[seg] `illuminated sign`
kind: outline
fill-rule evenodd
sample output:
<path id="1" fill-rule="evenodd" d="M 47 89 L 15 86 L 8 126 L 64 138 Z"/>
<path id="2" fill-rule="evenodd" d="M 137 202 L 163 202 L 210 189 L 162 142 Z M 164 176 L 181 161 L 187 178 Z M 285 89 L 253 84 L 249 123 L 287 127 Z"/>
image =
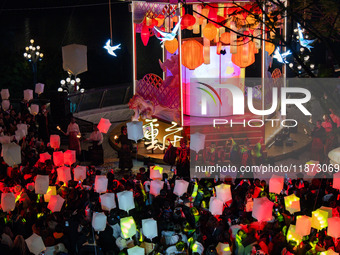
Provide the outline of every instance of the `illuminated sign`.
<path id="1" fill-rule="evenodd" d="M 115 46 L 111 46 L 111 40 L 109 39 L 106 43 L 104 47 L 102 48 L 105 48 L 108 52 L 111 55 L 116 57 L 117 56 L 114 52 L 115 50 L 120 49 L 121 49 L 120 46 L 122 44 L 119 44 Z"/>

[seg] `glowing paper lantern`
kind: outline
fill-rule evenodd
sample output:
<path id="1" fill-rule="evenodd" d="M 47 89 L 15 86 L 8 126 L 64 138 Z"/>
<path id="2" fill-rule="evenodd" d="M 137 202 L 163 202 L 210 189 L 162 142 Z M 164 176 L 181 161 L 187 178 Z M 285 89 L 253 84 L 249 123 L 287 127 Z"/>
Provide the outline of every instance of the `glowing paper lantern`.
<path id="1" fill-rule="evenodd" d="M 164 42 L 164 45 L 166 49 L 170 54 L 174 54 L 177 51 L 178 47 L 178 41 L 175 37 L 173 40 L 169 41 L 169 40 Z"/>
<path id="2" fill-rule="evenodd" d="M 25 131 L 23 130 L 16 130 L 15 133 L 15 138 L 18 142 L 19 141 L 25 137 L 26 135 L 25 136 Z"/>
<path id="3" fill-rule="evenodd" d="M 208 23 L 203 29 L 203 36 L 209 40 L 211 41 L 212 40 L 216 37 L 217 32 L 217 28 L 211 23 Z"/>
<path id="4" fill-rule="evenodd" d="M 210 65 L 210 43 L 209 39 L 208 39 L 204 37 L 203 40 L 203 54 L 204 64 L 208 65 L 209 63 Z"/>
<path id="5" fill-rule="evenodd" d="M 134 246 L 134 247 L 127 249 L 128 255 L 145 255 L 145 249 L 141 247 L 137 246 Z"/>
<path id="6" fill-rule="evenodd" d="M 8 144 L 12 141 L 11 140 L 10 136 L 1 136 L 0 139 L 0 143 L 3 144 Z"/>
<path id="7" fill-rule="evenodd" d="M 147 45 L 149 40 L 150 34 L 148 26 L 144 25 L 143 26 L 141 32 L 141 39 L 144 46 L 146 46 Z"/>
<path id="8" fill-rule="evenodd" d="M 327 223 L 328 216 L 328 212 L 318 209 L 317 210 L 312 212 L 312 222 L 311 227 L 316 228 L 314 229 L 320 230 L 328 226 L 328 221 Z"/>
<path id="9" fill-rule="evenodd" d="M 328 155 L 329 159 L 336 163 L 336 164 L 340 164 L 340 147 L 337 148 L 332 150 L 328 153 Z"/>
<path id="10" fill-rule="evenodd" d="M 76 151 L 74 150 L 68 150 L 64 152 L 64 164 L 70 165 L 70 166 L 74 163 L 76 162 Z"/>
<path id="11" fill-rule="evenodd" d="M 200 133 L 195 133 L 190 136 L 190 149 L 196 151 L 196 153 L 197 153 L 205 148 L 205 135 Z"/>
<path id="12" fill-rule="evenodd" d="M 108 180 L 106 176 L 98 175 L 97 175 L 95 179 L 95 184 L 94 188 L 95 192 L 100 193 L 105 193 L 107 190 Z"/>
<path id="13" fill-rule="evenodd" d="M 195 40 L 190 39 L 183 42 L 182 47 L 181 56 L 182 54 L 182 65 L 186 67 L 191 70 L 193 70 L 202 65 L 204 61 L 203 54 L 203 45 Z"/>
<path id="14" fill-rule="evenodd" d="M 15 208 L 15 195 L 12 193 L 2 193 L 1 196 L 1 207 L 4 212 L 9 212 L 14 210 Z"/>
<path id="15" fill-rule="evenodd" d="M 40 83 L 37 83 L 35 86 L 35 92 L 36 94 L 40 94 L 44 92 L 44 84 Z"/>
<path id="16" fill-rule="evenodd" d="M 252 216 L 260 222 L 263 221 L 268 221 L 272 219 L 272 213 L 273 205 L 274 203 L 270 201 L 267 197 L 264 197 L 260 198 L 254 198 L 254 202 L 253 207 Z"/>
<path id="17" fill-rule="evenodd" d="M 92 226 L 95 231 L 104 231 L 106 227 L 107 217 L 104 212 L 94 212 L 92 218 Z"/>
<path id="18" fill-rule="evenodd" d="M 284 197 L 285 202 L 285 206 L 286 210 L 293 214 L 300 211 L 300 198 L 298 197 L 294 194 L 292 194 L 292 195 Z"/>
<path id="19" fill-rule="evenodd" d="M 311 217 L 305 216 L 297 216 L 296 223 L 296 228 L 295 232 L 301 236 L 305 236 L 310 234 L 311 228 L 311 221 L 312 221 Z"/>
<path id="20" fill-rule="evenodd" d="M 87 46 L 83 45 L 75 44 L 69 44 L 71 45 L 63 46 L 62 49 L 63 65 L 63 69 L 67 72 L 72 74 L 75 76 L 86 71 L 87 71 Z"/>
<path id="21" fill-rule="evenodd" d="M 134 220 L 132 216 L 130 216 L 128 217 L 122 218 L 120 221 L 121 230 L 121 234 L 123 238 L 130 238 L 136 234 L 136 225 Z"/>
<path id="22" fill-rule="evenodd" d="M 112 209 L 116 208 L 115 195 L 114 193 L 108 193 L 100 195 L 101 206 L 102 210 L 110 211 Z"/>
<path id="23" fill-rule="evenodd" d="M 34 233 L 29 237 L 30 238 L 25 239 L 25 241 L 30 252 L 34 254 L 35 255 L 39 255 L 42 251 L 46 250 L 46 248 L 42 239 L 40 236 Z"/>
<path id="24" fill-rule="evenodd" d="M 173 193 L 177 195 L 178 196 L 182 196 L 185 192 L 186 194 L 189 184 L 190 183 L 184 180 L 176 180 L 175 183 L 174 189 Z"/>
<path id="25" fill-rule="evenodd" d="M 230 45 L 230 33 L 228 32 L 224 32 L 226 33 L 222 33 L 220 39 L 221 42 L 228 45 L 229 43 Z"/>
<path id="26" fill-rule="evenodd" d="M 221 184 L 215 187 L 216 193 L 216 197 L 224 203 L 228 202 L 228 201 L 232 200 L 231 190 L 230 189 L 230 185 L 225 184 Z"/>
<path id="27" fill-rule="evenodd" d="M 2 100 L 2 108 L 5 112 L 6 111 L 10 108 L 10 101 L 8 100 Z"/>
<path id="28" fill-rule="evenodd" d="M 216 248 L 217 254 L 220 255 L 231 255 L 232 253 L 230 247 L 228 243 L 223 243 L 219 242 Z"/>
<path id="29" fill-rule="evenodd" d="M 56 149 L 60 148 L 60 136 L 58 135 L 50 135 L 50 144 L 51 148 Z"/>
<path id="30" fill-rule="evenodd" d="M 64 164 L 64 156 L 62 151 L 55 151 L 57 152 L 53 152 L 53 162 L 55 166 L 60 166 Z"/>
<path id="31" fill-rule="evenodd" d="M 339 173 L 335 173 L 333 176 L 333 188 L 336 189 L 340 189 L 340 171 Z"/>
<path id="32" fill-rule="evenodd" d="M 232 62 L 236 65 L 242 68 L 243 68 L 247 67 L 255 62 L 255 46 L 253 42 L 248 39 L 250 38 L 247 38 L 241 41 L 237 41 L 237 52 L 233 54 L 232 55 Z"/>
<path id="33" fill-rule="evenodd" d="M 58 180 L 64 182 L 65 184 L 72 179 L 71 176 L 71 172 L 69 167 L 66 167 L 64 166 L 57 169 Z"/>
<path id="34" fill-rule="evenodd" d="M 209 206 L 209 211 L 210 211 L 212 215 L 222 215 L 223 211 L 223 206 L 224 206 L 222 201 L 215 197 L 211 197 L 210 199 Z"/>
<path id="35" fill-rule="evenodd" d="M 296 226 L 294 225 L 290 225 L 288 230 L 287 233 L 287 241 L 294 241 L 299 245 L 302 240 L 302 236 L 297 233 L 296 232 Z"/>
<path id="36" fill-rule="evenodd" d="M 21 162 L 21 147 L 18 145 L 14 143 L 9 143 L 7 144 L 3 144 L 2 147 L 3 158 L 6 164 L 9 166 L 19 165 Z"/>
<path id="37" fill-rule="evenodd" d="M 272 176 L 269 182 L 269 192 L 273 193 L 280 194 L 283 188 L 284 180 L 285 179 L 281 176 L 273 175 Z"/>
<path id="38" fill-rule="evenodd" d="M 108 131 L 111 125 L 111 124 L 110 120 L 102 118 L 101 119 L 98 125 L 97 126 L 98 130 L 102 133 L 105 133 L 105 135 Z"/>
<path id="39" fill-rule="evenodd" d="M 202 244 L 197 241 L 195 241 L 195 242 L 192 246 L 192 251 L 195 255 L 197 253 L 201 255 L 203 254 L 204 248 Z"/>
<path id="40" fill-rule="evenodd" d="M 49 186 L 49 176 L 47 175 L 37 175 L 35 182 L 35 193 L 38 194 L 46 194 Z"/>
<path id="41" fill-rule="evenodd" d="M 154 166 L 150 167 L 150 178 L 153 180 L 161 180 L 163 176 L 162 177 L 163 169 L 163 168 L 159 166 Z"/>
<path id="42" fill-rule="evenodd" d="M 84 166 L 76 166 L 78 167 L 74 168 L 74 180 L 77 181 L 81 181 L 85 180 L 87 176 L 86 175 L 86 167 Z"/>
<path id="43" fill-rule="evenodd" d="M 333 211 L 331 207 L 327 207 L 323 206 L 319 208 L 319 209 L 327 212 L 328 214 L 328 218 L 331 218 L 333 213 Z"/>
<path id="44" fill-rule="evenodd" d="M 25 89 L 27 90 L 24 90 L 24 100 L 29 101 L 33 99 L 33 90 L 29 89 Z"/>
<path id="45" fill-rule="evenodd" d="M 25 137 L 28 133 L 28 129 L 27 124 L 17 124 L 17 130 L 23 130 L 23 131 L 25 135 Z"/>
<path id="46" fill-rule="evenodd" d="M 10 96 L 9 90 L 7 89 L 1 89 L 1 99 L 4 100 L 8 100 Z"/>
<path id="47" fill-rule="evenodd" d="M 143 122 L 141 121 L 134 121 L 126 123 L 127 129 L 127 131 L 128 139 L 133 140 L 136 142 L 144 137 L 143 128 Z"/>
<path id="48" fill-rule="evenodd" d="M 124 210 L 128 212 L 132 209 L 136 208 L 135 207 L 134 199 L 132 191 L 125 191 L 117 193 L 118 201 L 119 205 L 119 209 Z"/>
<path id="49" fill-rule="evenodd" d="M 189 14 L 186 14 L 182 16 L 181 25 L 183 30 L 183 28 L 186 28 L 192 26 L 196 23 L 196 19 L 193 15 Z"/>
<path id="50" fill-rule="evenodd" d="M 274 52 L 275 48 L 275 45 L 269 42 L 265 42 L 265 49 L 268 53 L 268 55 L 270 55 Z"/>
<path id="51" fill-rule="evenodd" d="M 33 115 L 37 115 L 39 112 L 39 105 L 35 104 L 31 104 L 30 109 L 30 113 Z"/>
<path id="52" fill-rule="evenodd" d="M 61 211 L 63 205 L 65 200 L 59 195 L 51 195 L 50 198 L 47 208 L 53 212 L 57 212 Z"/>
<path id="53" fill-rule="evenodd" d="M 143 235 L 149 239 L 152 239 L 158 236 L 157 223 L 158 222 L 151 218 L 149 219 L 143 219 L 142 222 L 142 229 Z"/>
<path id="54" fill-rule="evenodd" d="M 327 235 L 332 237 L 336 239 L 339 237 L 340 237 L 340 218 L 338 217 L 334 217 L 332 218 L 328 218 L 328 224 Z"/>
<path id="55" fill-rule="evenodd" d="M 44 196 L 44 200 L 45 202 L 49 202 L 52 195 L 56 195 L 57 194 L 56 191 L 56 186 L 49 186 L 47 191 L 45 195 Z"/>
<path id="56" fill-rule="evenodd" d="M 45 163 L 47 159 L 48 160 L 51 160 L 51 155 L 47 152 L 43 153 L 42 152 L 39 156 L 39 162 Z"/>
<path id="57" fill-rule="evenodd" d="M 161 189 L 163 189 L 164 183 L 164 181 L 156 180 L 152 180 L 150 186 L 150 194 L 155 195 L 153 196 L 158 196 L 160 193 Z"/>

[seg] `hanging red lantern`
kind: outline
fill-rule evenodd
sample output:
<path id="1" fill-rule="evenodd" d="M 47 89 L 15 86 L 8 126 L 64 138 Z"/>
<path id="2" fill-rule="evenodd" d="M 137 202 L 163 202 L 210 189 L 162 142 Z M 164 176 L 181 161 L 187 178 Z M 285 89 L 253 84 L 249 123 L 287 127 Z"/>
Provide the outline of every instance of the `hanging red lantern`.
<path id="1" fill-rule="evenodd" d="M 182 64 L 186 67 L 191 70 L 193 70 L 203 64 L 204 61 L 203 56 L 203 45 L 195 40 L 186 40 L 182 45 Z"/>
<path id="2" fill-rule="evenodd" d="M 219 16 L 218 14 L 217 19 L 217 23 L 218 23 L 217 25 L 215 22 L 214 25 L 218 28 L 223 27 L 221 26 L 222 25 L 224 25 L 225 19 L 223 16 Z M 221 25 L 219 25 L 218 24 L 221 24 Z"/>
<path id="3" fill-rule="evenodd" d="M 217 16 L 218 8 L 218 4 L 210 4 L 209 7 L 209 13 L 208 17 L 209 19 L 214 21 L 217 22 Z"/>
<path id="4" fill-rule="evenodd" d="M 148 26 L 144 25 L 143 25 L 141 33 L 141 39 L 145 47 L 147 45 L 149 40 L 150 34 Z"/>
<path id="5" fill-rule="evenodd" d="M 184 29 L 188 27 L 192 26 L 196 23 L 196 19 L 193 15 L 189 14 L 184 14 L 186 15 L 182 16 L 181 25 L 182 29 Z"/>

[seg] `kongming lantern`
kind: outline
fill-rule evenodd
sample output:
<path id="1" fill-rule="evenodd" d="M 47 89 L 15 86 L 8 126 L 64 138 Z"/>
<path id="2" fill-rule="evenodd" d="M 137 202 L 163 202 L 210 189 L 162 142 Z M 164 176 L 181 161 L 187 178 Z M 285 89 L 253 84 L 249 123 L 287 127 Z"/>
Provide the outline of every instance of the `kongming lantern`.
<path id="1" fill-rule="evenodd" d="M 30 109 L 30 113 L 33 115 L 37 115 L 39 112 L 39 105 L 35 104 L 31 104 Z"/>
<path id="2" fill-rule="evenodd" d="M 71 172 L 69 167 L 68 167 L 62 166 L 64 167 L 61 167 L 57 169 L 58 181 L 61 181 L 65 183 L 65 184 L 72 179 L 71 176 Z"/>
<path id="3" fill-rule="evenodd" d="M 190 183 L 184 180 L 176 180 L 175 183 L 174 189 L 173 193 L 178 196 L 182 196 L 185 192 L 186 194 L 189 184 Z"/>
<path id="4" fill-rule="evenodd" d="M 340 164 L 340 147 L 337 148 L 332 150 L 328 153 L 328 155 L 329 159 L 335 163 L 338 164 Z"/>
<path id="5" fill-rule="evenodd" d="M 78 167 L 74 168 L 74 180 L 77 181 L 82 181 L 86 179 L 86 166 L 76 166 Z"/>
<path id="6" fill-rule="evenodd" d="M 19 129 L 15 131 L 15 138 L 18 142 L 19 141 L 25 137 L 26 135 L 25 136 L 25 132 L 26 131 L 22 130 Z"/>
<path id="7" fill-rule="evenodd" d="M 35 86 L 35 93 L 38 94 L 42 94 L 44 91 L 44 84 L 40 83 L 37 83 Z"/>
<path id="8" fill-rule="evenodd" d="M 171 54 L 173 54 L 177 51 L 178 47 L 178 41 L 175 37 L 173 40 L 169 40 L 164 42 L 164 45 L 167 51 Z"/>
<path id="9" fill-rule="evenodd" d="M 130 217 L 121 218 L 120 222 L 121 230 L 121 234 L 123 238 L 130 238 L 136 234 L 136 225 L 134 220 L 132 216 L 128 216 Z"/>
<path id="10" fill-rule="evenodd" d="M 300 198 L 298 197 L 294 194 L 284 197 L 285 202 L 285 206 L 286 210 L 293 214 L 300 211 Z"/>
<path id="11" fill-rule="evenodd" d="M 147 219 L 143 219 L 142 222 L 142 231 L 144 236 L 149 239 L 152 239 L 158 236 L 157 223 L 158 222 L 151 218 Z"/>
<path id="12" fill-rule="evenodd" d="M 47 191 L 45 195 L 44 196 L 44 200 L 45 202 L 49 202 L 52 195 L 56 195 L 57 194 L 56 191 L 56 186 L 49 186 Z"/>
<path id="13" fill-rule="evenodd" d="M 280 194 L 283 188 L 284 180 L 285 179 L 281 176 L 273 175 L 272 176 L 269 182 L 269 192 L 273 193 Z"/>
<path id="14" fill-rule="evenodd" d="M 56 149 L 58 149 L 60 146 L 60 136 L 58 135 L 50 135 L 50 144 L 51 148 Z"/>
<path id="15" fill-rule="evenodd" d="M 195 134 L 191 134 L 190 139 L 190 149 L 195 151 L 197 153 L 205 148 L 205 134 L 197 133 L 193 133 Z"/>
<path id="16" fill-rule="evenodd" d="M 0 136 L 0 143 L 3 144 L 9 144 L 11 141 L 11 137 L 9 136 Z"/>
<path id="17" fill-rule="evenodd" d="M 4 212 L 9 212 L 14 210 L 15 208 L 15 195 L 12 193 L 2 193 L 1 196 L 1 207 Z"/>
<path id="18" fill-rule="evenodd" d="M 336 189 L 340 189 L 340 172 L 336 173 L 333 175 L 333 188 Z"/>
<path id="19" fill-rule="evenodd" d="M 35 193 L 38 194 L 46 194 L 47 191 L 49 186 L 49 176 L 47 175 L 37 175 L 35 182 Z"/>
<path id="20" fill-rule="evenodd" d="M 8 100 L 10 96 L 9 90 L 7 89 L 1 89 L 1 99 L 4 100 Z"/>
<path id="21" fill-rule="evenodd" d="M 224 206 L 222 201 L 215 197 L 211 197 L 210 199 L 209 206 L 209 211 L 210 211 L 212 215 L 222 215 L 223 211 L 223 206 Z"/>
<path id="22" fill-rule="evenodd" d="M 47 152 L 43 153 L 42 152 L 39 156 L 39 162 L 45 163 L 47 159 L 48 160 L 51 160 L 51 155 Z"/>
<path id="23" fill-rule="evenodd" d="M 301 236 L 305 236 L 310 234 L 311 228 L 311 217 L 305 216 L 297 216 L 296 223 L 296 228 L 295 232 Z"/>
<path id="24" fill-rule="evenodd" d="M 61 209 L 64 203 L 65 199 L 64 199 L 59 195 L 51 195 L 47 208 L 53 212 L 57 212 L 61 211 Z"/>
<path id="25" fill-rule="evenodd" d="M 103 118 L 101 118 L 101 119 L 97 126 L 98 130 L 102 133 L 105 133 L 105 135 L 108 131 L 111 125 L 111 124 L 110 120 Z"/>
<path id="26" fill-rule="evenodd" d="M 116 208 L 115 195 L 114 193 L 108 193 L 100 195 L 100 199 L 101 205 L 102 210 L 110 211 L 112 209 Z"/>
<path id="27" fill-rule="evenodd" d="M 135 207 L 134 199 L 132 191 L 125 191 L 117 193 L 119 208 L 119 209 L 124 210 L 128 212 L 132 209 L 136 208 Z"/>
<path id="28" fill-rule="evenodd" d="M 136 142 L 144 137 L 143 128 L 143 122 L 141 121 L 132 121 L 127 123 L 126 122 L 127 130 L 128 139 L 133 140 Z"/>
<path id="29" fill-rule="evenodd" d="M 2 101 L 1 105 L 3 110 L 5 111 L 9 109 L 10 107 L 10 101 L 8 100 L 2 100 Z"/>
<path id="30" fill-rule="evenodd" d="M 29 89 L 25 89 L 27 90 L 24 90 L 24 100 L 29 101 L 33 99 L 33 90 Z"/>
<path id="31" fill-rule="evenodd" d="M 153 196 L 158 196 L 160 194 L 160 190 L 163 189 L 164 183 L 164 181 L 156 180 L 152 180 L 150 186 L 150 194 L 155 195 Z"/>
<path id="32" fill-rule="evenodd" d="M 270 201 L 267 197 L 264 197 L 260 198 L 254 198 L 254 202 L 253 207 L 252 216 L 260 222 L 263 221 L 268 221 L 272 219 L 272 215 L 273 205 L 274 203 Z"/>
<path id="33" fill-rule="evenodd" d="M 186 67 L 191 70 L 193 70 L 202 65 L 204 61 L 203 54 L 203 45 L 195 40 L 191 39 L 183 42 L 182 47 L 181 56 L 182 54 L 182 65 Z"/>
<path id="34" fill-rule="evenodd" d="M 290 225 L 288 230 L 287 233 L 287 241 L 294 241 L 299 245 L 302 240 L 302 236 L 297 233 L 296 232 L 296 226 L 294 225 Z"/>
<path id="35" fill-rule="evenodd" d="M 64 156 L 62 151 L 55 151 L 57 152 L 53 152 L 53 162 L 55 166 L 62 166 L 64 163 Z"/>
<path id="36" fill-rule="evenodd" d="M 95 212 L 93 213 L 92 222 L 92 226 L 95 231 L 104 231 L 106 227 L 107 217 L 104 212 Z"/>
<path id="37" fill-rule="evenodd" d="M 159 166 L 154 166 L 150 167 L 150 178 L 153 180 L 158 180 L 156 179 L 160 180 L 164 177 L 162 176 L 163 170 L 163 168 Z"/>
<path id="38" fill-rule="evenodd" d="M 76 151 L 74 150 L 68 150 L 64 152 L 64 164 L 70 165 L 70 166 L 74 163 L 76 162 Z"/>
<path id="39" fill-rule="evenodd" d="M 230 185 L 226 184 L 221 184 L 217 186 L 215 186 L 216 193 L 216 197 L 224 203 L 228 202 L 228 201 L 232 200 L 231 190 L 230 189 Z"/>
<path id="40" fill-rule="evenodd" d="M 319 230 L 320 230 L 328 226 L 328 221 L 327 223 L 328 216 L 328 212 L 318 209 L 317 210 L 312 212 L 312 222 L 311 226 L 316 229 Z"/>
<path id="41" fill-rule="evenodd" d="M 21 162 L 21 147 L 18 145 L 14 143 L 10 143 L 8 144 L 3 144 L 2 147 L 3 158 L 7 165 L 10 166 L 19 165 Z"/>
<path id="42" fill-rule="evenodd" d="M 23 131 L 25 135 L 25 137 L 28 133 L 28 128 L 27 124 L 17 124 L 17 130 L 23 130 Z"/>
<path id="43" fill-rule="evenodd" d="M 223 243 L 219 242 L 216 248 L 217 254 L 220 255 L 231 255 L 232 253 L 230 247 L 228 243 Z"/>
<path id="44" fill-rule="evenodd" d="M 332 237 L 336 239 L 339 237 L 340 237 L 340 218 L 338 217 L 331 217 L 333 218 L 328 218 L 328 224 L 327 235 Z"/>
<path id="45" fill-rule="evenodd" d="M 100 193 L 105 193 L 107 190 L 108 180 L 106 176 L 101 175 L 97 175 L 95 179 L 95 184 L 94 188 L 95 192 Z"/>
<path id="46" fill-rule="evenodd" d="M 34 254 L 35 255 L 39 255 L 42 251 L 46 250 L 46 248 L 42 239 L 41 236 L 37 235 L 38 234 L 33 233 L 29 238 L 25 239 L 26 244 L 30 252 Z"/>
<path id="47" fill-rule="evenodd" d="M 134 246 L 134 247 L 127 249 L 128 255 L 144 255 L 145 253 L 145 249 L 141 247 L 138 246 Z"/>

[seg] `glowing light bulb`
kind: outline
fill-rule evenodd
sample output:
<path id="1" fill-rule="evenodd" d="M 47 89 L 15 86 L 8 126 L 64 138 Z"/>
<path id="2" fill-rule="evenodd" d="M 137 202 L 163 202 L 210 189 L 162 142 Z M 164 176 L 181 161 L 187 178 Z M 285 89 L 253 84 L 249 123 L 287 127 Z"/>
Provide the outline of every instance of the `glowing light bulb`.
<path id="1" fill-rule="evenodd" d="M 66 77 L 66 82 L 68 82 L 68 84 L 71 80 L 72 79 L 68 77 L 67 79 Z"/>
<path id="2" fill-rule="evenodd" d="M 311 63 L 310 68 L 314 69 L 315 65 L 313 63 L 312 65 Z"/>
<path id="3" fill-rule="evenodd" d="M 75 84 L 75 80 L 71 80 L 71 84 L 74 85 Z"/>
<path id="4" fill-rule="evenodd" d="M 298 31 L 297 27 L 296 29 L 295 27 L 294 32 L 297 33 Z"/>
<path id="5" fill-rule="evenodd" d="M 40 50 L 40 46 L 37 46 L 36 49 L 39 50 Z"/>
<path id="6" fill-rule="evenodd" d="M 301 53 L 302 52 L 305 50 L 302 46 L 300 49 Z"/>
<path id="7" fill-rule="evenodd" d="M 26 58 L 28 54 L 26 52 L 23 54 L 25 58 Z"/>
<path id="8" fill-rule="evenodd" d="M 300 71 L 302 68 L 302 66 L 300 65 L 297 67 Z"/>
<path id="9" fill-rule="evenodd" d="M 305 56 L 304 59 L 306 61 L 308 61 L 310 57 L 309 56 Z"/>
<path id="10" fill-rule="evenodd" d="M 61 85 L 65 85 L 65 80 L 62 80 L 60 81 Z"/>
<path id="11" fill-rule="evenodd" d="M 63 92 L 63 90 L 60 86 L 58 89 L 58 92 Z"/>
<path id="12" fill-rule="evenodd" d="M 31 38 L 30 43 L 33 44 L 34 42 L 33 38 L 32 40 Z"/>
<path id="13" fill-rule="evenodd" d="M 294 64 L 293 63 L 289 63 L 289 67 L 292 68 L 293 68 Z"/>
<path id="14" fill-rule="evenodd" d="M 80 81 L 80 78 L 76 78 L 75 82 L 76 81 L 78 83 L 80 83 L 81 79 Z"/>

